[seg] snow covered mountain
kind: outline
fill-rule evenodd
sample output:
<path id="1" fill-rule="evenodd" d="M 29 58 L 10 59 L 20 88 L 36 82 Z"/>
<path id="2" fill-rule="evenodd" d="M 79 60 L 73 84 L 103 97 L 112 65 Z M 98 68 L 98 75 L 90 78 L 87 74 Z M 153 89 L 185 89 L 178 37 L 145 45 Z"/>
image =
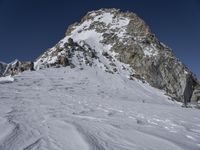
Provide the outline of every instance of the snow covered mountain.
<path id="1" fill-rule="evenodd" d="M 78 23 L 72 24 L 68 29 L 66 33 L 66 37 L 63 39 L 54 47 L 45 52 L 42 56 L 38 58 L 35 64 L 36 69 L 54 66 L 59 66 L 59 64 L 66 66 L 80 67 L 81 68 L 85 65 L 101 68 L 107 72 L 111 73 L 124 75 L 131 79 L 135 77 L 138 78 L 144 82 L 148 82 L 152 86 L 166 91 L 168 95 L 175 99 L 186 103 L 191 102 L 196 103 L 200 98 L 194 91 L 199 91 L 199 82 L 189 69 L 178 60 L 174 55 L 171 49 L 160 42 L 150 30 L 143 20 L 139 18 L 136 14 L 128 12 L 122 12 L 116 9 L 101 9 L 99 10 L 90 12 Z"/>
<path id="2" fill-rule="evenodd" d="M 45 52 L 34 62 L 21 62 L 17 60 L 7 65 L 2 75 L 7 76 L 0 79 L 0 150 L 151 150 L 200 150 L 200 126 L 199 109 L 181 107 L 183 104 L 174 100 L 197 103 L 200 99 L 200 88 L 199 83 L 193 74 L 176 58 L 168 47 L 158 41 L 152 33 L 147 25 L 135 13 L 124 12 L 114 9 L 103 9 L 90 12 L 79 22 L 74 24 L 69 27 L 64 38 L 57 44 Z"/>

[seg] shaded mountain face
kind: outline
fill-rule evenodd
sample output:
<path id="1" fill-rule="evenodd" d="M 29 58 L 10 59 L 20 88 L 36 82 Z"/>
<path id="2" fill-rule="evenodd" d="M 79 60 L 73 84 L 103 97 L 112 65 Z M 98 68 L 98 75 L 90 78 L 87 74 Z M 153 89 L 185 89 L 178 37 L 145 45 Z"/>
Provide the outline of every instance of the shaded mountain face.
<path id="1" fill-rule="evenodd" d="M 3 62 L 0 62 L 0 78 L 2 76 L 6 68 L 7 64 Z"/>
<path id="2" fill-rule="evenodd" d="M 138 78 L 144 82 L 148 82 L 151 86 L 165 90 L 167 94 L 178 101 L 187 102 L 197 102 L 200 98 L 194 93 L 199 93 L 199 82 L 190 70 L 186 66 L 182 64 L 180 60 L 175 57 L 171 49 L 159 41 L 151 31 L 147 24 L 135 14 L 130 12 L 122 12 L 116 9 L 102 9 L 90 12 L 78 23 L 72 24 L 67 30 L 65 38 L 62 40 L 52 48 L 48 50 L 37 59 L 35 63 L 35 68 L 37 69 L 55 66 L 57 67 L 62 66 L 78 67 L 83 70 L 85 66 L 97 67 L 109 73 L 115 74 L 115 73 L 127 76 L 130 79 Z"/>

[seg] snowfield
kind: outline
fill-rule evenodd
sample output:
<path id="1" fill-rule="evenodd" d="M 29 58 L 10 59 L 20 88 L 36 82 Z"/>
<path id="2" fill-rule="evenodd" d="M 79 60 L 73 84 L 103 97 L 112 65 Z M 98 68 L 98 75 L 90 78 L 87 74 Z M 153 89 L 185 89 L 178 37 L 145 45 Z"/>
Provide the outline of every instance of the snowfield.
<path id="1" fill-rule="evenodd" d="M 130 80 L 118 74 L 111 74 L 91 67 L 87 67 L 82 70 L 78 68 L 71 69 L 68 67 L 64 68 L 53 68 L 31 72 L 27 71 L 15 77 L 15 81 L 7 83 L 1 81 L 0 86 L 0 150 L 200 150 L 200 113 L 198 109 L 182 108 L 179 104 L 174 102 L 168 97 L 164 95 L 164 92 L 154 88 L 137 80 Z"/>

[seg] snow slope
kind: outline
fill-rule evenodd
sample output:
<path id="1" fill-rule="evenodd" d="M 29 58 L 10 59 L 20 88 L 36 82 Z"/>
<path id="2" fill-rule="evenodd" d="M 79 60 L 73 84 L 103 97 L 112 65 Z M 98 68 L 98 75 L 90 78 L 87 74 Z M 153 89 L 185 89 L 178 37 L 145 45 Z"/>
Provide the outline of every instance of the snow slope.
<path id="1" fill-rule="evenodd" d="M 130 80 L 119 74 L 113 74 L 107 73 L 95 67 L 85 67 L 82 71 L 78 68 L 71 69 L 68 67 L 64 68 L 52 68 L 31 72 L 27 71 L 15 77 L 15 81 L 7 84 L 0 84 L 0 150 L 151 150 L 200 150 L 200 125 L 199 110 L 182 108 L 179 104 L 173 102 L 159 90 L 151 87 L 137 80 Z"/>

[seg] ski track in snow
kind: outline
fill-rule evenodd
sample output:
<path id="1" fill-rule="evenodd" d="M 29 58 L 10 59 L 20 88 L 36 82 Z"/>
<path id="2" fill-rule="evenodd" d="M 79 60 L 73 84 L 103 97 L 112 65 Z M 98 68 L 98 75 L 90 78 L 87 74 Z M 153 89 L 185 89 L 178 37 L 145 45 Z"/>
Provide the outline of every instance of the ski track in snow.
<path id="1" fill-rule="evenodd" d="M 200 123 L 199 110 L 182 108 L 177 104 L 171 101 L 160 91 L 138 81 L 131 81 L 118 75 L 114 75 L 90 68 L 86 68 L 81 71 L 77 68 L 73 69 L 65 68 L 53 69 L 49 69 L 30 72 L 26 72 L 15 77 L 14 83 L 0 84 L 0 150 L 96 150 L 175 150 L 200 150 Z"/>

